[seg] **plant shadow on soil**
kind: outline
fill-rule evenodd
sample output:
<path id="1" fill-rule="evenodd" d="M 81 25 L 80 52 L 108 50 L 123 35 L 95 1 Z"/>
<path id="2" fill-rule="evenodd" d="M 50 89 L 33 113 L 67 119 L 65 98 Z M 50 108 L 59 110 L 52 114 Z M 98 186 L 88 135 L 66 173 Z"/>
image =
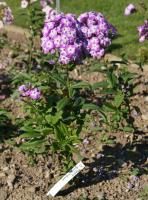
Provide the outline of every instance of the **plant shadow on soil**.
<path id="1" fill-rule="evenodd" d="M 123 165 L 127 163 L 132 163 L 132 168 L 134 169 L 138 168 L 139 169 L 139 173 L 138 175 L 148 174 L 148 170 L 144 170 L 148 167 L 148 164 L 145 164 L 146 161 L 148 156 L 148 151 L 147 147 L 148 143 L 148 138 L 144 135 L 144 140 L 132 144 L 128 143 L 124 146 L 120 143 L 115 144 L 114 146 L 110 146 L 106 145 L 103 148 L 102 152 L 98 152 L 104 155 L 105 156 L 98 159 L 94 158 L 93 157 L 93 162 L 88 164 L 84 162 L 88 170 L 86 173 L 82 174 L 82 173 L 78 176 L 75 179 L 72 183 L 70 187 L 60 192 L 59 192 L 58 196 L 64 196 L 69 194 L 75 190 L 79 188 L 83 188 L 88 187 L 92 185 L 94 185 L 102 181 L 110 180 L 115 178 L 119 176 L 118 172 L 122 169 Z M 95 172 L 92 170 L 95 168 L 99 169 L 97 170 L 99 171 Z M 130 168 L 129 171 L 130 173 Z"/>
<path id="2" fill-rule="evenodd" d="M 16 127 L 12 124 L 10 119 L 9 118 L 9 108 L 5 109 L 4 108 L 4 104 L 2 103 L 1 105 L 1 101 L 2 102 L 8 98 L 9 98 L 12 93 L 10 83 L 11 85 L 11 79 L 8 75 L 1 73 L 0 76 L 0 97 L 3 99 L 0 99 L 0 108 L 2 108 L 3 109 L 8 111 L 8 112 L 2 124 L 0 124 L 0 142 L 1 144 L 4 140 L 9 139 L 15 137 L 15 135 Z"/>
<path id="3" fill-rule="evenodd" d="M 5 99 L 6 98 L 10 97 L 11 91 L 11 89 L 10 84 L 11 80 L 9 76 L 5 74 L 0 74 L 0 95 L 5 95 Z"/>

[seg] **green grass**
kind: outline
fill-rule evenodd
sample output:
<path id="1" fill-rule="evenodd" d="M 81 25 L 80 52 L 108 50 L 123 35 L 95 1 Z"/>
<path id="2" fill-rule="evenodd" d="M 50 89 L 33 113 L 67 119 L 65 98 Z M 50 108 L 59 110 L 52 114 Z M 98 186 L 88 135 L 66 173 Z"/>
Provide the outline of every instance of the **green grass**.
<path id="1" fill-rule="evenodd" d="M 112 45 L 109 49 L 113 54 L 120 55 L 124 53 L 128 55 L 130 59 L 136 59 L 140 47 L 144 47 L 148 48 L 148 41 L 147 41 L 143 43 L 139 43 L 138 38 L 137 26 L 143 24 L 145 18 L 143 12 L 139 12 L 135 13 L 130 16 L 124 16 L 124 10 L 127 5 L 132 2 L 136 5 L 138 5 L 139 0 L 131 0 L 133 1 L 127 0 L 61 0 L 61 10 L 65 12 L 70 12 L 74 13 L 78 15 L 83 12 L 90 11 L 98 11 L 104 14 L 104 15 L 108 20 L 111 23 L 117 28 L 119 34 L 118 38 L 114 40 Z M 10 5 L 13 10 L 15 18 L 15 24 L 21 26 L 25 27 L 27 26 L 26 21 L 27 21 L 25 16 L 20 15 L 24 12 L 20 7 L 20 0 L 6 0 L 6 2 Z M 148 1 L 144 0 L 146 4 L 148 8 Z"/>

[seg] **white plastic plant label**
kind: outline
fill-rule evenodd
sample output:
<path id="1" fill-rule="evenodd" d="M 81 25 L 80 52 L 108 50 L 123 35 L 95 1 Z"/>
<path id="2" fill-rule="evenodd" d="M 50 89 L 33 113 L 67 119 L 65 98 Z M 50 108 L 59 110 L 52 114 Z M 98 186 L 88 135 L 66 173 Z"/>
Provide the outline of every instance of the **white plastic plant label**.
<path id="1" fill-rule="evenodd" d="M 81 160 L 76 166 L 75 166 L 65 175 L 53 186 L 47 194 L 47 196 L 51 195 L 53 198 L 65 185 L 77 175 L 85 166 L 82 162 Z"/>

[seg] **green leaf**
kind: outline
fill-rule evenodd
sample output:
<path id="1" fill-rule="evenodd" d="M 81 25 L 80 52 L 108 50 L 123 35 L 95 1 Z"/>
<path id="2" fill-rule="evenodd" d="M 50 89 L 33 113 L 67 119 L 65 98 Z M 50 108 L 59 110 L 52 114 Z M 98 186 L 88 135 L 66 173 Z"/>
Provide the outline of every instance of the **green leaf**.
<path id="1" fill-rule="evenodd" d="M 42 135 L 47 135 L 53 132 L 53 129 L 52 128 L 48 128 L 44 127 L 46 128 L 40 128 L 39 131 Z"/>
<path id="2" fill-rule="evenodd" d="M 8 113 L 4 110 L 0 110 L 0 115 L 7 115 Z"/>
<path id="3" fill-rule="evenodd" d="M 34 131 L 30 132 L 28 130 L 28 132 L 21 135 L 20 138 L 31 138 L 40 137 L 41 135 L 41 133 L 39 132 Z"/>
<path id="4" fill-rule="evenodd" d="M 88 73 L 93 72 L 102 72 L 103 71 L 102 68 L 106 69 L 106 65 L 105 67 L 102 63 L 100 63 L 96 62 L 98 63 L 93 63 L 93 64 L 89 70 Z"/>
<path id="5" fill-rule="evenodd" d="M 75 84 L 71 86 L 71 88 L 76 89 L 88 88 L 91 89 L 91 85 L 87 82 L 83 81 L 80 82 Z"/>
<path id="6" fill-rule="evenodd" d="M 107 112 L 115 112 L 116 110 L 116 108 L 110 103 L 105 103 L 103 106 L 103 110 Z"/>
<path id="7" fill-rule="evenodd" d="M 15 84 L 17 84 L 21 82 L 28 81 L 32 81 L 32 78 L 29 74 L 22 72 L 16 75 L 15 76 L 13 79 L 12 83 Z"/>
<path id="8" fill-rule="evenodd" d="M 121 120 L 121 116 L 119 114 L 115 113 L 112 117 L 112 121 L 116 121 L 116 122 Z"/>
<path id="9" fill-rule="evenodd" d="M 67 124 L 65 124 L 61 122 L 59 128 L 60 126 L 60 130 L 63 134 L 64 135 L 69 135 L 68 129 L 66 125 Z"/>
<path id="10" fill-rule="evenodd" d="M 123 128 L 123 131 L 126 132 L 134 132 L 134 128 L 130 127 L 131 126 L 127 126 Z"/>
<path id="11" fill-rule="evenodd" d="M 113 104 L 116 108 L 119 108 L 120 107 L 124 100 L 124 94 L 123 93 L 119 93 L 115 96 Z"/>
<path id="12" fill-rule="evenodd" d="M 115 93 L 114 89 L 107 88 L 109 89 L 103 89 L 99 92 L 101 93 L 104 94 L 114 94 Z"/>
<path id="13" fill-rule="evenodd" d="M 99 132 L 97 131 L 102 131 L 104 129 L 100 127 L 95 127 L 90 129 L 92 130 L 90 131 Z"/>
<path id="14" fill-rule="evenodd" d="M 136 73 L 132 73 L 127 71 L 123 73 L 122 74 L 122 79 L 123 79 L 125 83 L 131 81 L 129 80 L 133 80 L 137 74 Z"/>
<path id="15" fill-rule="evenodd" d="M 64 77 L 62 77 L 58 74 L 52 74 L 50 77 L 56 81 L 57 82 L 58 82 L 64 86 L 66 85 L 66 81 L 62 78 Z"/>
<path id="16" fill-rule="evenodd" d="M 54 133 L 55 131 L 56 138 L 58 142 L 64 142 L 65 138 L 65 137 L 59 126 L 55 126 L 54 129 Z"/>
<path id="17" fill-rule="evenodd" d="M 69 89 L 69 96 L 72 98 L 75 94 L 76 90 L 73 90 L 75 89 L 71 87 L 67 88 Z"/>
<path id="18" fill-rule="evenodd" d="M 51 115 L 51 114 L 45 116 L 45 118 L 48 122 L 50 124 L 54 125 L 58 123 L 58 122 L 62 117 L 63 112 L 61 111 L 57 111 L 59 112 L 55 113 L 55 115 Z"/>
<path id="19" fill-rule="evenodd" d="M 63 122 L 66 122 L 64 123 L 71 121 L 73 121 L 77 118 L 74 116 L 69 116 L 67 117 L 63 119 L 62 118 Z"/>
<path id="20" fill-rule="evenodd" d="M 117 85 L 115 84 L 118 84 L 118 80 L 116 76 L 115 77 L 115 73 L 114 75 L 112 71 L 110 71 L 107 73 L 107 77 L 111 87 L 113 88 Z"/>
<path id="21" fill-rule="evenodd" d="M 103 109 L 98 106 L 94 104 L 84 104 L 82 108 L 82 109 L 86 110 L 84 109 L 91 110 L 95 110 L 99 112 L 102 116 L 102 117 L 104 120 L 105 122 L 107 119 L 107 118 L 103 110 Z"/>
<path id="22" fill-rule="evenodd" d="M 99 108 L 97 105 L 93 104 L 89 103 L 91 104 L 84 104 L 82 108 L 82 109 L 93 110 L 98 110 Z"/>
<path id="23" fill-rule="evenodd" d="M 60 100 L 57 104 L 57 109 L 60 110 L 64 109 L 64 107 L 68 105 L 69 101 L 70 100 L 66 97 L 64 97 L 64 98 Z"/>
<path id="24" fill-rule="evenodd" d="M 104 88 L 108 87 L 109 84 L 105 81 L 101 81 L 103 82 L 94 83 L 92 87 L 93 90 L 94 88 L 94 90 L 98 88 Z"/>
<path id="25" fill-rule="evenodd" d="M 33 140 L 23 143 L 20 147 L 21 150 L 24 151 L 36 153 L 41 153 L 45 152 L 46 148 L 45 145 L 47 145 L 47 142 L 45 140 L 39 139 L 38 140 L 34 139 Z"/>
<path id="26" fill-rule="evenodd" d="M 82 97 L 78 97 L 77 99 L 76 97 L 75 103 L 74 101 L 73 107 L 79 108 L 80 107 L 83 105 L 84 105 L 85 101 Z"/>

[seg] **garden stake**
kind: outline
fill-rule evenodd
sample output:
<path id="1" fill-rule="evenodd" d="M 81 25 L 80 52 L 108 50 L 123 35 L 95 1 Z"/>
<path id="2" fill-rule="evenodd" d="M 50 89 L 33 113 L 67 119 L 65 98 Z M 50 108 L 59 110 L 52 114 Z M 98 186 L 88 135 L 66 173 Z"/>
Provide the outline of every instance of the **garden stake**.
<path id="1" fill-rule="evenodd" d="M 81 160 L 76 166 L 75 166 L 64 176 L 55 184 L 47 194 L 47 196 L 51 195 L 53 197 L 69 182 L 71 180 L 82 170 L 83 170 L 85 166 L 82 162 Z"/>
<path id="2" fill-rule="evenodd" d="M 59 13 L 60 11 L 60 0 L 56 0 L 56 9 Z"/>

